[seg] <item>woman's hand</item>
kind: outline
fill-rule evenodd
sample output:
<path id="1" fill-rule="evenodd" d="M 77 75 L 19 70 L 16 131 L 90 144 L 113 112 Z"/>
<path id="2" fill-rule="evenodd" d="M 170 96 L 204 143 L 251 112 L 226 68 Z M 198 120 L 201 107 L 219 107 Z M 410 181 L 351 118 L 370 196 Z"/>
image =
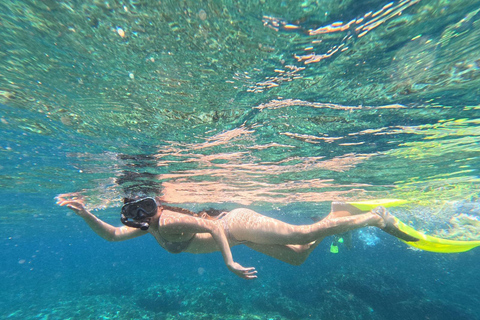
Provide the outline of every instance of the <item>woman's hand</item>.
<path id="1" fill-rule="evenodd" d="M 244 279 L 248 279 L 248 280 L 257 278 L 256 272 L 257 274 L 257 272 L 254 267 L 252 267 L 246 268 L 235 262 L 234 262 L 230 265 L 228 265 L 229 270 L 236 274 L 238 276 Z"/>
<path id="2" fill-rule="evenodd" d="M 83 217 L 87 216 L 89 213 L 86 209 L 84 205 L 83 199 L 76 196 L 73 197 L 72 196 L 72 194 L 61 194 L 56 197 L 57 199 L 57 204 L 61 206 L 66 206 L 80 216 Z M 70 200 L 65 199 L 65 196 L 66 197 L 71 197 L 73 198 Z"/>

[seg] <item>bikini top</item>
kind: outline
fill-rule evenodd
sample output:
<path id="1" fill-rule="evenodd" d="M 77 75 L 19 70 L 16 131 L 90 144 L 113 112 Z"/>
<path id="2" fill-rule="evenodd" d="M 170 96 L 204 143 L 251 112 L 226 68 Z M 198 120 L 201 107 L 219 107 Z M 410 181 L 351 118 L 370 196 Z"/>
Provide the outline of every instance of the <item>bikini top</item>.
<path id="1" fill-rule="evenodd" d="M 172 241 L 168 240 L 163 237 L 158 232 L 154 235 L 157 241 L 166 251 L 170 253 L 177 254 L 182 252 L 187 249 L 187 248 L 195 237 L 194 233 L 191 238 L 187 240 L 183 241 Z M 162 214 L 164 209 L 185 214 L 193 214 L 189 210 L 181 208 L 163 205 L 161 206 Z"/>
<path id="2" fill-rule="evenodd" d="M 158 232 L 155 236 L 160 245 L 167 251 L 170 253 L 177 254 L 182 252 L 186 250 L 195 237 L 195 233 L 190 239 L 183 241 L 177 241 L 173 242 L 163 238 Z M 162 212 L 164 209 L 176 212 L 186 214 L 205 219 L 212 219 L 216 220 L 224 216 L 226 214 L 224 213 L 219 214 L 220 210 L 215 210 L 219 212 L 214 212 L 215 216 L 211 216 L 205 211 L 199 213 L 195 213 L 187 209 L 177 207 L 173 207 L 165 205 L 162 205 Z"/>
<path id="3" fill-rule="evenodd" d="M 190 244 L 195 237 L 195 233 L 190 239 L 183 241 L 176 241 L 174 242 L 167 240 L 161 236 L 157 232 L 156 237 L 156 238 L 159 243 L 164 249 L 170 253 L 177 254 L 183 252 Z"/>

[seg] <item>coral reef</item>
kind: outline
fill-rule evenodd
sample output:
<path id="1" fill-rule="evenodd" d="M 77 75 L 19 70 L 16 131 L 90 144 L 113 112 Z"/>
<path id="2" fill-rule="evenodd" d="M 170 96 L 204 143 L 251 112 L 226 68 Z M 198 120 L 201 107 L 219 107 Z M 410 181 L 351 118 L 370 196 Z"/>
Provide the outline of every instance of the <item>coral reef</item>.
<path id="1" fill-rule="evenodd" d="M 401 274 L 395 274 L 387 269 L 368 270 L 363 266 L 356 266 L 357 271 L 349 272 L 343 267 L 318 277 L 312 275 L 293 279 L 285 274 L 280 276 L 248 283 L 228 277 L 193 279 L 183 279 L 162 283 L 129 285 L 113 290 L 114 284 L 106 280 L 84 284 L 82 289 L 65 294 L 66 290 L 51 291 L 43 300 L 40 295 L 25 293 L 22 298 L 16 299 L 13 294 L 2 299 L 0 318 L 9 319 L 121 319 L 201 319 L 210 320 L 231 319 L 244 320 L 265 319 L 279 320 L 290 319 L 344 319 L 395 320 L 399 319 L 470 320 L 475 319 L 474 308 L 467 308 L 449 299 L 449 293 L 439 294 L 409 281 Z M 471 291 L 470 295 L 476 295 L 475 291 Z M 460 289 L 450 286 L 451 290 Z"/>

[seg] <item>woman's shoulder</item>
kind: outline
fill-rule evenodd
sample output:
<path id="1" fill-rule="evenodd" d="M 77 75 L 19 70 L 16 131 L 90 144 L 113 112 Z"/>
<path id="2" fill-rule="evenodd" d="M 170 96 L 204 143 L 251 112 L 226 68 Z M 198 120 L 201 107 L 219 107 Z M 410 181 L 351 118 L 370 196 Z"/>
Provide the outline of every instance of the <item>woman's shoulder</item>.
<path id="1" fill-rule="evenodd" d="M 162 205 L 163 209 L 163 212 L 169 212 L 169 214 L 184 214 L 205 219 L 212 219 L 214 220 L 219 218 L 226 214 L 227 211 L 213 208 L 204 209 L 198 212 L 195 212 L 184 208 L 165 205 Z"/>

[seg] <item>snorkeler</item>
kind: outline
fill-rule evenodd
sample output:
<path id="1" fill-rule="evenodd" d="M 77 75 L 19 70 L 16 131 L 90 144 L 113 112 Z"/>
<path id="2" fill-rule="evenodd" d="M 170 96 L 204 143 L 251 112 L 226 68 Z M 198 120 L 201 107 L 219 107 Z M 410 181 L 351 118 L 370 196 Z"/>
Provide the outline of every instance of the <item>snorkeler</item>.
<path id="1" fill-rule="evenodd" d="M 65 195 L 59 195 L 57 204 L 68 207 L 85 220 L 92 230 L 107 241 L 122 241 L 151 233 L 164 249 L 171 253 L 185 252 L 198 254 L 220 251 L 229 270 L 244 279 L 255 279 L 257 272 L 254 267 L 244 267 L 233 260 L 230 248 L 236 245 L 243 244 L 259 252 L 293 265 L 299 265 L 303 263 L 318 244 L 326 237 L 369 226 L 377 227 L 405 241 L 418 241 L 395 227 L 394 218 L 384 207 L 378 207 L 368 212 L 363 211 L 349 204 L 337 202 L 332 203 L 330 215 L 312 225 L 293 225 L 262 215 L 251 210 L 241 208 L 211 216 L 206 212 L 196 214 L 185 209 L 161 205 L 156 198 L 146 197 L 134 200 L 126 199 L 121 211 L 122 227 L 115 227 L 102 221 L 86 209 L 81 200 L 67 200 Z"/>

